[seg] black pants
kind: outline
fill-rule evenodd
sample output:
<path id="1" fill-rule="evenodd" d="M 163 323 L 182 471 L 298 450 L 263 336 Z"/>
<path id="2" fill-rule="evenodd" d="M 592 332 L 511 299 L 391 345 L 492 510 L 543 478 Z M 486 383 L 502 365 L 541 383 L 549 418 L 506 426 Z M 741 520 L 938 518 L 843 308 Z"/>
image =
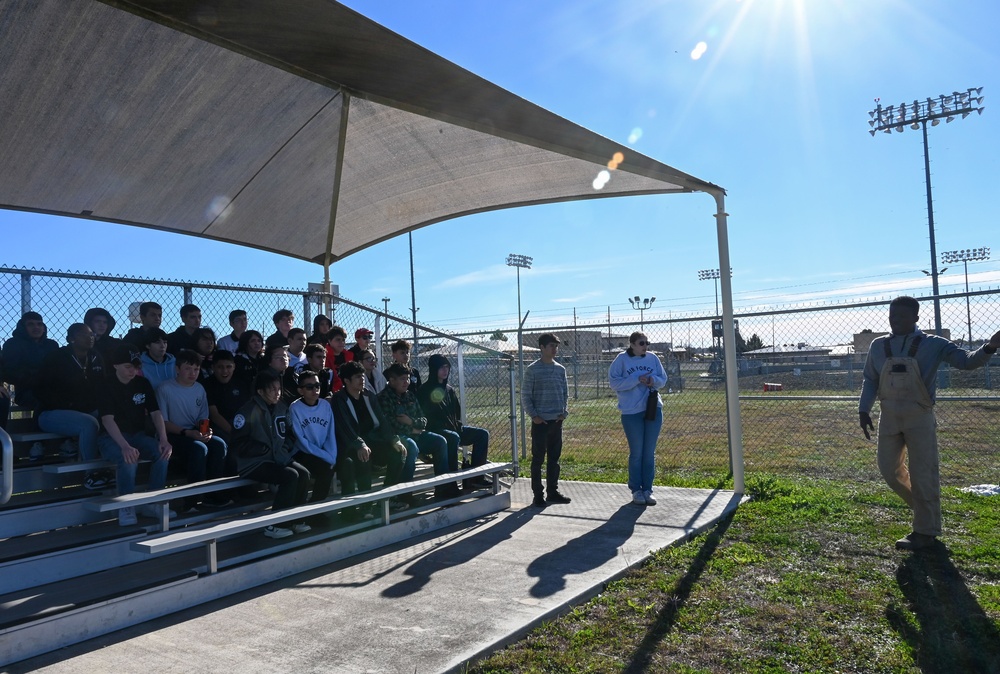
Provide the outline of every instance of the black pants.
<path id="1" fill-rule="evenodd" d="M 304 466 L 295 462 L 282 466 L 274 462 L 265 462 L 257 466 L 244 475 L 246 478 L 278 486 L 278 490 L 273 502 L 272 511 L 277 511 L 290 508 L 305 502 L 311 473 Z"/>
<path id="2" fill-rule="evenodd" d="M 309 472 L 314 480 L 313 489 L 309 502 L 318 502 L 327 499 L 330 494 L 335 468 L 320 457 L 300 451 L 295 456 L 296 462 L 304 466 Z"/>
<path id="3" fill-rule="evenodd" d="M 367 491 L 371 489 L 372 483 L 372 463 L 370 458 L 366 461 L 361 461 L 358 457 L 356 451 L 348 450 L 346 451 L 338 451 L 338 456 L 336 470 L 341 483 L 343 495 L 349 495 L 358 490 Z"/>
<path id="4" fill-rule="evenodd" d="M 386 474 L 382 485 L 385 487 L 391 486 L 399 483 L 403 467 L 404 457 L 398 450 L 396 444 L 382 442 L 376 443 L 372 442 L 370 446 L 372 451 L 371 462 L 380 467 L 386 466 Z"/>
<path id="5" fill-rule="evenodd" d="M 554 420 L 539 424 L 531 424 L 531 482 L 534 495 L 539 497 L 543 496 L 543 489 L 541 473 L 543 462 L 547 461 L 547 489 L 550 496 L 557 491 L 560 468 L 559 461 L 562 449 L 562 420 Z"/>

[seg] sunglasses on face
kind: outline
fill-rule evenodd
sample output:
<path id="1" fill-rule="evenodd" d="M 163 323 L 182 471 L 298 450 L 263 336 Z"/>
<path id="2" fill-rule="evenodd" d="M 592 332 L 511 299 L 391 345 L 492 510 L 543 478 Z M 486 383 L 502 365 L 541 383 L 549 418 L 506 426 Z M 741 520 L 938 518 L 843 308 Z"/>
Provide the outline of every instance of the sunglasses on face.
<path id="1" fill-rule="evenodd" d="M 638 346 L 645 346 L 649 343 L 646 341 L 638 341 L 634 343 Z"/>
<path id="2" fill-rule="evenodd" d="M 312 383 L 310 384 L 300 384 L 298 388 L 309 390 L 318 390 L 321 386 L 317 383 Z"/>
<path id="3" fill-rule="evenodd" d="M 363 362 L 377 362 L 377 359 L 373 357 L 367 357 L 363 359 Z"/>

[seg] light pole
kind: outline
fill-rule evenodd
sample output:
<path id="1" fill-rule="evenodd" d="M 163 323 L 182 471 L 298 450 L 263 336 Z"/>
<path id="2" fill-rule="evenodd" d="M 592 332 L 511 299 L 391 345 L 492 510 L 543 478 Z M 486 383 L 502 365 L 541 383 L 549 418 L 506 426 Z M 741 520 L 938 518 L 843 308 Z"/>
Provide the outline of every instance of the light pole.
<path id="1" fill-rule="evenodd" d="M 533 260 L 530 256 L 515 254 L 508 254 L 505 264 L 516 268 L 517 278 L 518 318 L 518 350 L 519 372 L 518 383 L 519 391 L 523 383 L 524 366 L 523 351 L 523 320 L 521 314 L 520 279 L 520 268 L 530 269 Z M 519 401 L 521 430 L 521 440 L 522 456 L 526 456 L 526 439 L 525 416 L 523 406 Z"/>
<path id="2" fill-rule="evenodd" d="M 633 298 L 628 298 L 629 303 L 631 304 L 632 308 L 640 312 L 640 330 L 643 330 L 644 326 L 644 311 L 651 308 L 656 299 L 655 297 L 647 298 L 640 300 L 640 296 L 637 295 Z"/>
<path id="3" fill-rule="evenodd" d="M 964 267 L 967 310 L 967 325 L 968 329 L 967 336 L 969 349 L 972 344 L 971 321 L 971 310 L 969 294 L 968 269 L 968 261 L 984 261 L 990 258 L 990 247 L 984 247 L 975 249 L 967 249 L 944 252 L 942 254 L 942 262 L 946 264 L 950 264 L 958 262 L 963 262 Z"/>
<path id="4" fill-rule="evenodd" d="M 942 331 L 940 308 L 937 262 L 927 132 L 928 121 L 933 126 L 937 126 L 943 118 L 947 124 L 959 116 L 963 119 L 975 112 L 981 115 L 983 110 L 981 93 L 982 87 L 968 89 L 966 92 L 954 92 L 950 95 L 941 95 L 936 98 L 928 98 L 924 101 L 915 100 L 909 105 L 903 102 L 898 106 L 882 107 L 878 98 L 876 98 L 876 109 L 869 112 L 870 134 L 874 137 L 879 130 L 891 134 L 893 129 L 901 133 L 908 126 L 912 129 L 922 129 L 931 265 L 932 289 L 934 297 L 935 329 L 936 334 L 940 335 Z"/>
<path id="5" fill-rule="evenodd" d="M 715 291 L 715 316 L 719 318 L 718 291 L 718 281 L 721 277 L 720 269 L 699 270 L 698 274 L 699 280 L 713 280 Z M 716 332 L 713 327 L 713 342 L 716 348 L 716 358 L 719 358 L 721 350 L 718 343 L 719 337 L 716 336 Z M 730 276 L 732 276 L 732 270 L 730 267 Z"/>

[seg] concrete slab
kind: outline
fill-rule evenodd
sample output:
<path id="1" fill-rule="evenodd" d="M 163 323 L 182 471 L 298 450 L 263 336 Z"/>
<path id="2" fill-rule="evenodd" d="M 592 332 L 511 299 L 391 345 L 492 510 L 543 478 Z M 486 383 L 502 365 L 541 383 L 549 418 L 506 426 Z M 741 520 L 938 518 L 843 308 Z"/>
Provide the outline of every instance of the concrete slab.
<path id="1" fill-rule="evenodd" d="M 274 671 L 421 674 L 454 670 L 469 660 L 518 639 L 529 630 L 593 596 L 651 553 L 710 527 L 739 503 L 732 491 L 658 488 L 655 507 L 633 506 L 625 485 L 565 482 L 563 490 L 574 502 L 533 509 L 529 484 L 522 478 L 512 487 L 512 510 L 325 567 L 10 666 L 9 672 L 171 672 L 270 673 Z"/>

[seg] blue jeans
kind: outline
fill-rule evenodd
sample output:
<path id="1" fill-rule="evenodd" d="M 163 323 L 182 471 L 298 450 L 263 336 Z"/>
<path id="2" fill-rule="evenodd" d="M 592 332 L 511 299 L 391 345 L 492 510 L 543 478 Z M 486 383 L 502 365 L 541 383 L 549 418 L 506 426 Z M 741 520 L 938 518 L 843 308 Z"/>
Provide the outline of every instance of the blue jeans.
<path id="1" fill-rule="evenodd" d="M 227 462 L 227 444 L 218 436 L 213 436 L 207 443 L 189 438 L 181 434 L 168 434 L 168 438 L 173 450 L 170 461 L 176 465 L 181 467 L 190 482 L 199 482 L 235 474 L 233 463 L 235 458 L 232 454 Z M 185 499 L 185 509 L 195 506 L 200 500 L 200 496 L 190 496 Z"/>
<path id="2" fill-rule="evenodd" d="M 399 436 L 402 443 L 408 452 L 400 476 L 400 482 L 412 481 L 414 477 L 416 460 L 419 452 L 417 443 L 412 439 L 407 436 Z"/>
<path id="3" fill-rule="evenodd" d="M 447 473 L 449 469 L 449 459 L 448 444 L 444 437 L 436 433 L 425 431 L 425 432 L 409 437 L 416 445 L 420 454 L 431 456 L 435 475 L 441 475 Z M 453 459 L 453 463 L 457 466 L 457 445 Z"/>
<path id="4" fill-rule="evenodd" d="M 70 410 L 49 410 L 38 414 L 38 426 L 43 431 L 78 438 L 80 459 L 86 461 L 96 460 L 98 456 L 98 446 L 97 442 L 100 426 L 95 414 L 91 414 Z"/>
<path id="5" fill-rule="evenodd" d="M 635 414 L 621 415 L 621 421 L 629 447 L 628 472 L 628 487 L 631 492 L 647 492 L 652 490 L 655 467 L 655 450 L 658 437 L 662 424 L 662 407 L 657 411 L 655 420 L 649 421 L 645 420 L 645 412 L 640 412 Z"/>
<path id="6" fill-rule="evenodd" d="M 149 491 L 156 491 L 164 488 L 166 481 L 168 465 L 168 460 L 161 456 L 157 440 L 146 434 L 140 433 L 123 433 L 124 437 L 130 445 L 138 450 L 140 460 L 147 460 L 151 461 L 148 485 Z M 132 494 L 135 490 L 137 463 L 127 463 L 124 459 L 122 450 L 116 442 L 106 433 L 102 433 L 98 438 L 98 444 L 101 454 L 105 459 L 117 463 L 116 474 L 118 495 Z"/>
<path id="7" fill-rule="evenodd" d="M 457 463 L 458 447 L 465 445 L 473 445 L 471 465 L 473 467 L 485 464 L 487 460 L 489 433 L 486 429 L 475 427 L 463 426 L 461 433 L 443 429 L 435 431 L 446 439 L 448 445 L 449 463 L 454 458 L 454 464 L 450 466 L 451 470 L 457 470 Z"/>

